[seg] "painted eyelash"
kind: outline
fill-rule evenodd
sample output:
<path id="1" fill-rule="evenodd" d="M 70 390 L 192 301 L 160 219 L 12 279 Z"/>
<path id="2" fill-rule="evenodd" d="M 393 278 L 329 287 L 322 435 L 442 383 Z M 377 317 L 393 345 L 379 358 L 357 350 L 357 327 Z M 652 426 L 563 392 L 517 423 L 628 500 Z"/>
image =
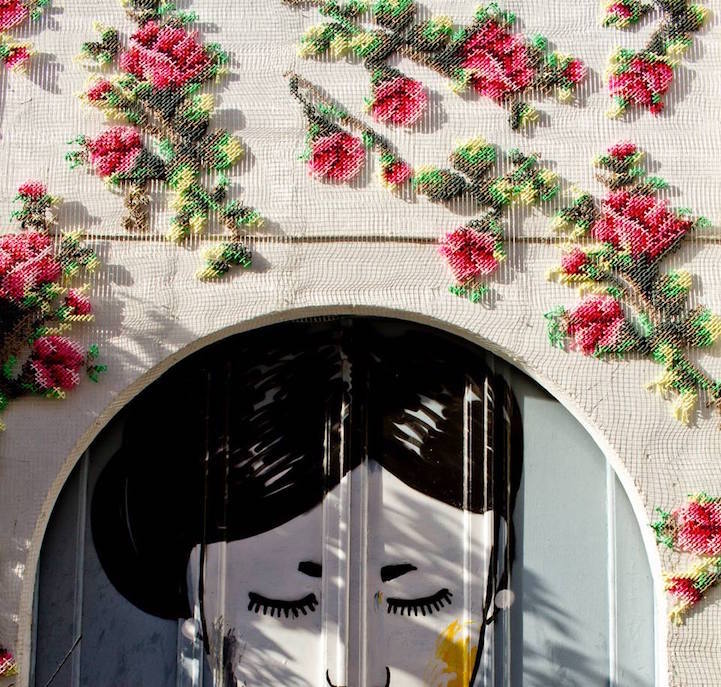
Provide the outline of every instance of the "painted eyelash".
<path id="1" fill-rule="evenodd" d="M 411 613 L 417 616 L 420 611 L 423 616 L 433 614 L 434 610 L 439 611 L 443 606 L 452 604 L 452 594 L 447 588 L 443 588 L 434 594 L 429 596 L 416 599 L 387 598 L 387 613 L 397 614 L 400 608 L 400 614 L 404 615 L 406 611 L 410 617 Z"/>
<path id="2" fill-rule="evenodd" d="M 272 616 L 276 615 L 279 619 L 283 613 L 287 619 L 292 614 L 295 618 L 299 617 L 299 612 L 306 616 L 309 612 L 314 612 L 319 603 L 316 595 L 312 593 L 296 601 L 273 600 L 253 592 L 249 592 L 249 601 L 248 610 L 258 614 L 262 611 L 263 615 L 267 615 L 268 613 Z"/>

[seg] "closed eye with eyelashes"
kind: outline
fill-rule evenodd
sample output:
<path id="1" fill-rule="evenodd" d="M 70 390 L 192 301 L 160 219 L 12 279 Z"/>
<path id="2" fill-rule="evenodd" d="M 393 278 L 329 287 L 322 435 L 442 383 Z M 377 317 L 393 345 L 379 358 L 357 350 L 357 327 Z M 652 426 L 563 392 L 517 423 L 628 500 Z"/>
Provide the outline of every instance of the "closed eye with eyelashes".
<path id="1" fill-rule="evenodd" d="M 405 614 L 409 615 L 414 614 L 416 617 L 419 613 L 424 616 L 431 615 L 435 612 L 440 611 L 441 608 L 452 603 L 452 594 L 447 588 L 443 588 L 434 594 L 424 597 L 413 599 L 403 599 L 391 597 L 387 598 L 387 612 L 396 614 L 400 611 L 401 616 Z"/>
<path id="2" fill-rule="evenodd" d="M 294 618 L 298 618 L 300 614 L 306 615 L 315 611 L 319 603 L 317 598 L 314 593 L 309 594 L 302 598 L 294 601 L 270 599 L 254 592 L 248 592 L 249 599 L 248 610 L 259 614 L 268 615 L 288 618 L 292 615 Z"/>

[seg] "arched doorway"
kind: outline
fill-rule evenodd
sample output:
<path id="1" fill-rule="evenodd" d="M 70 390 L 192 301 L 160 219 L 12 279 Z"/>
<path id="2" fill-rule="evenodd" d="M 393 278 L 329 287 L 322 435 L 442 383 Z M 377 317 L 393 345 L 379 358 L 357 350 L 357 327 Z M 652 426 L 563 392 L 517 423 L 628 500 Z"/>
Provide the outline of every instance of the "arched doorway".
<path id="1" fill-rule="evenodd" d="M 564 408 L 516 370 L 469 343 L 423 326 L 387 319 L 341 317 L 276 325 L 221 341 L 185 359 L 134 400 L 93 444 L 64 488 L 50 522 L 41 557 L 38 586 L 34 685 L 226 685 L 475 685 L 653 684 L 654 653 L 652 583 L 638 527 L 624 492 L 595 444 Z"/>

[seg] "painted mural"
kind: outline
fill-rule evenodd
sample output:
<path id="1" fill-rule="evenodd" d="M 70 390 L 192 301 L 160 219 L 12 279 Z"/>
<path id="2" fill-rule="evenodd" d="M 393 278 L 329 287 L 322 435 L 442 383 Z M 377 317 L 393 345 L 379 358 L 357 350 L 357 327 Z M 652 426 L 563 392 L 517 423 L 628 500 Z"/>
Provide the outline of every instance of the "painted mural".
<path id="1" fill-rule="evenodd" d="M 127 418 L 122 446 L 99 478 L 92 504 L 92 535 L 105 572 L 121 594 L 139 608 L 160 617 L 178 618 L 189 646 L 200 646 L 216 686 L 234 687 L 264 685 L 355 687 L 467 687 L 492 669 L 494 620 L 513 600 L 510 584 L 514 537 L 512 516 L 521 470 L 521 431 L 517 408 L 505 381 L 490 372 L 478 355 L 438 334 L 405 329 L 396 335 L 355 320 L 340 320 L 288 335 L 277 327 L 277 337 L 247 335 L 244 346 L 222 344 L 178 367 L 136 401 Z"/>

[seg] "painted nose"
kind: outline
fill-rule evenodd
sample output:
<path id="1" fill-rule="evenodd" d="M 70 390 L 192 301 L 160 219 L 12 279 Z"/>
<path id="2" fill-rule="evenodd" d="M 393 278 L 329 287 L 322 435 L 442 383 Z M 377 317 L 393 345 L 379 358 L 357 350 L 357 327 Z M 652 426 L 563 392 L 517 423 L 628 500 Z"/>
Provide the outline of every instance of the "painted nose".
<path id="1" fill-rule="evenodd" d="M 391 679 L 390 669 L 387 665 L 385 669 L 386 671 L 386 680 L 383 687 L 390 687 Z M 327 682 L 330 687 L 345 687 L 343 686 L 339 686 L 332 682 L 330 678 L 329 671 L 326 671 L 326 678 Z"/>

